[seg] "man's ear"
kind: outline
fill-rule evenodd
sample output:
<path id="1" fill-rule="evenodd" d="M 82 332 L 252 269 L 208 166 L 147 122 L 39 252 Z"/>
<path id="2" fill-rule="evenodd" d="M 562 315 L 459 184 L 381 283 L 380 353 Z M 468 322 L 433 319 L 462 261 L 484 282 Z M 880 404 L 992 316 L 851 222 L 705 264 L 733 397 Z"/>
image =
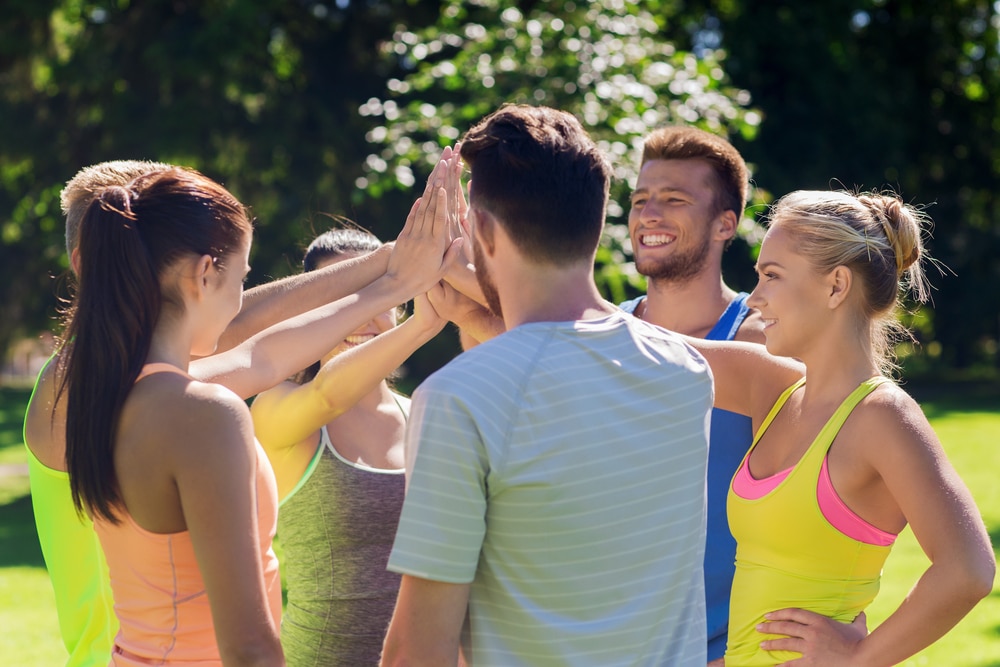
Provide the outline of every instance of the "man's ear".
<path id="1" fill-rule="evenodd" d="M 828 275 L 826 281 L 828 289 L 828 306 L 832 309 L 839 307 L 847 298 L 850 293 L 853 283 L 853 272 L 847 266 L 839 265 L 832 270 Z"/>
<path id="2" fill-rule="evenodd" d="M 738 227 L 739 221 L 738 217 L 734 211 L 730 210 L 726 210 L 717 215 L 713 223 L 714 240 L 720 240 L 727 241 L 735 236 Z"/>
<path id="3" fill-rule="evenodd" d="M 72 270 L 75 274 L 79 275 L 80 269 L 80 254 L 79 247 L 76 247 L 71 250 L 69 257 L 71 271 Z"/>
<path id="4" fill-rule="evenodd" d="M 489 213 L 477 208 L 475 222 L 475 233 L 484 252 L 489 256 L 493 256 L 496 247 L 495 228 L 498 223 L 494 217 Z"/>

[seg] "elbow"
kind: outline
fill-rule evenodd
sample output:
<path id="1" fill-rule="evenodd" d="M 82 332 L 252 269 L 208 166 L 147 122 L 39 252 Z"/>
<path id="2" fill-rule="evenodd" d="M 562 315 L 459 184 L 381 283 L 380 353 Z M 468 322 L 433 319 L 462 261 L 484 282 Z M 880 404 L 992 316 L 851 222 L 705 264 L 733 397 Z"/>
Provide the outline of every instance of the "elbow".
<path id="1" fill-rule="evenodd" d="M 282 667 L 286 665 L 281 647 L 279 642 L 258 643 L 248 642 L 238 647 L 234 647 L 222 654 L 222 662 L 225 667 Z"/>
<path id="2" fill-rule="evenodd" d="M 960 568 L 956 569 L 956 578 L 953 589 L 956 597 L 960 596 L 966 600 L 970 608 L 992 593 L 996 571 L 996 562 L 991 547 L 971 558 Z"/>
<path id="3" fill-rule="evenodd" d="M 975 600 L 977 602 L 990 595 L 993 589 L 996 573 L 996 560 L 993 556 L 991 548 L 988 556 L 984 555 L 979 561 L 978 567 L 972 568 L 970 572 L 970 584 L 969 589 Z"/>
<path id="4" fill-rule="evenodd" d="M 386 637 L 383 644 L 383 652 L 379 663 L 379 667 L 416 667 L 420 665 L 429 664 L 416 657 L 411 651 L 409 655 L 407 651 L 403 650 L 402 644 L 398 638 L 389 633 Z"/>

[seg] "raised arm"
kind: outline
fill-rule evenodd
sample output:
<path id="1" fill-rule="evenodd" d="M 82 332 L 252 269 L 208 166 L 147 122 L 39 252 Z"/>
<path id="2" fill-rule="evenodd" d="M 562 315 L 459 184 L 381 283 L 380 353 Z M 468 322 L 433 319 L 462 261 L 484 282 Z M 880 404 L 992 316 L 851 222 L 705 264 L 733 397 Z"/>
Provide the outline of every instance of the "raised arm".
<path id="1" fill-rule="evenodd" d="M 439 281 L 461 251 L 461 242 L 453 238 L 447 225 L 447 206 L 442 185 L 444 177 L 442 162 L 429 179 L 426 194 L 415 202 L 388 259 L 384 275 L 356 293 L 273 326 L 226 352 L 192 361 L 188 371 L 197 378 L 222 384 L 246 399 L 273 386 L 319 359 L 359 326 L 373 317 L 427 291 Z"/>
<path id="2" fill-rule="evenodd" d="M 782 391 L 802 377 L 805 371 L 804 365 L 793 359 L 770 355 L 763 345 L 732 341 L 711 341 L 684 336 L 685 340 L 705 357 L 711 367 L 715 384 L 715 407 L 751 417 L 755 428 L 762 422 Z"/>
<path id="3" fill-rule="evenodd" d="M 488 309 L 454 288 L 447 281 L 443 281 L 428 292 L 428 296 L 432 305 L 442 318 L 452 322 L 459 328 L 462 349 L 467 350 L 506 331 L 504 321 L 495 315 Z"/>
<path id="4" fill-rule="evenodd" d="M 241 310 L 221 336 L 218 347 L 219 353 L 231 349 L 272 325 L 356 292 L 368 285 L 384 274 L 392 251 L 390 243 L 375 252 L 328 266 L 321 269 L 292 276 L 258 286 L 245 292 Z"/>
<path id="5" fill-rule="evenodd" d="M 409 357 L 413 352 L 440 332 L 445 323 L 429 305 L 425 295 L 418 295 L 415 300 L 415 314 L 403 323 L 354 348 L 345 351 L 326 362 L 311 381 L 301 385 L 285 384 L 273 391 L 263 393 L 254 402 L 251 409 L 256 435 L 269 453 L 296 445 L 324 425 L 352 407 Z"/>

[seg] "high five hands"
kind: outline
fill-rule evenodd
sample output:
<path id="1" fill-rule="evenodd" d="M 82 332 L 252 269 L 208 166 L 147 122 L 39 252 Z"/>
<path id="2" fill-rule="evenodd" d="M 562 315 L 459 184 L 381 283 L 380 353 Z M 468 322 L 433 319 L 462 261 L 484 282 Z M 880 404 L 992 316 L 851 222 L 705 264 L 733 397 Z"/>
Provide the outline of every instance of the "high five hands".
<path id="1" fill-rule="evenodd" d="M 386 275 L 410 286 L 414 295 L 425 292 L 440 281 L 461 256 L 464 240 L 461 230 L 460 215 L 464 214 L 464 196 L 459 203 L 453 192 L 449 194 L 449 180 L 458 181 L 459 159 L 457 152 L 447 147 L 429 177 L 424 192 L 414 203 L 408 215 L 403 229 L 397 238 L 387 265 Z"/>

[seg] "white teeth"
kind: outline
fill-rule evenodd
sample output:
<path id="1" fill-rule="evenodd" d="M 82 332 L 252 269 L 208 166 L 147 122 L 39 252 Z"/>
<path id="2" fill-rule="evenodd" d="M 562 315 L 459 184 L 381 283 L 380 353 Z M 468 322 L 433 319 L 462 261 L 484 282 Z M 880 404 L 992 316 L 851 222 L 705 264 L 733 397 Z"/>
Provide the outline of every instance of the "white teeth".
<path id="1" fill-rule="evenodd" d="M 361 335 L 352 335 L 345 338 L 345 342 L 354 345 L 359 345 L 365 342 L 374 338 L 374 335 L 368 334 Z"/>
<path id="2" fill-rule="evenodd" d="M 665 234 L 652 234 L 648 235 L 645 235 L 640 238 L 640 242 L 645 246 L 659 246 L 668 244 L 673 242 L 673 238 Z"/>

